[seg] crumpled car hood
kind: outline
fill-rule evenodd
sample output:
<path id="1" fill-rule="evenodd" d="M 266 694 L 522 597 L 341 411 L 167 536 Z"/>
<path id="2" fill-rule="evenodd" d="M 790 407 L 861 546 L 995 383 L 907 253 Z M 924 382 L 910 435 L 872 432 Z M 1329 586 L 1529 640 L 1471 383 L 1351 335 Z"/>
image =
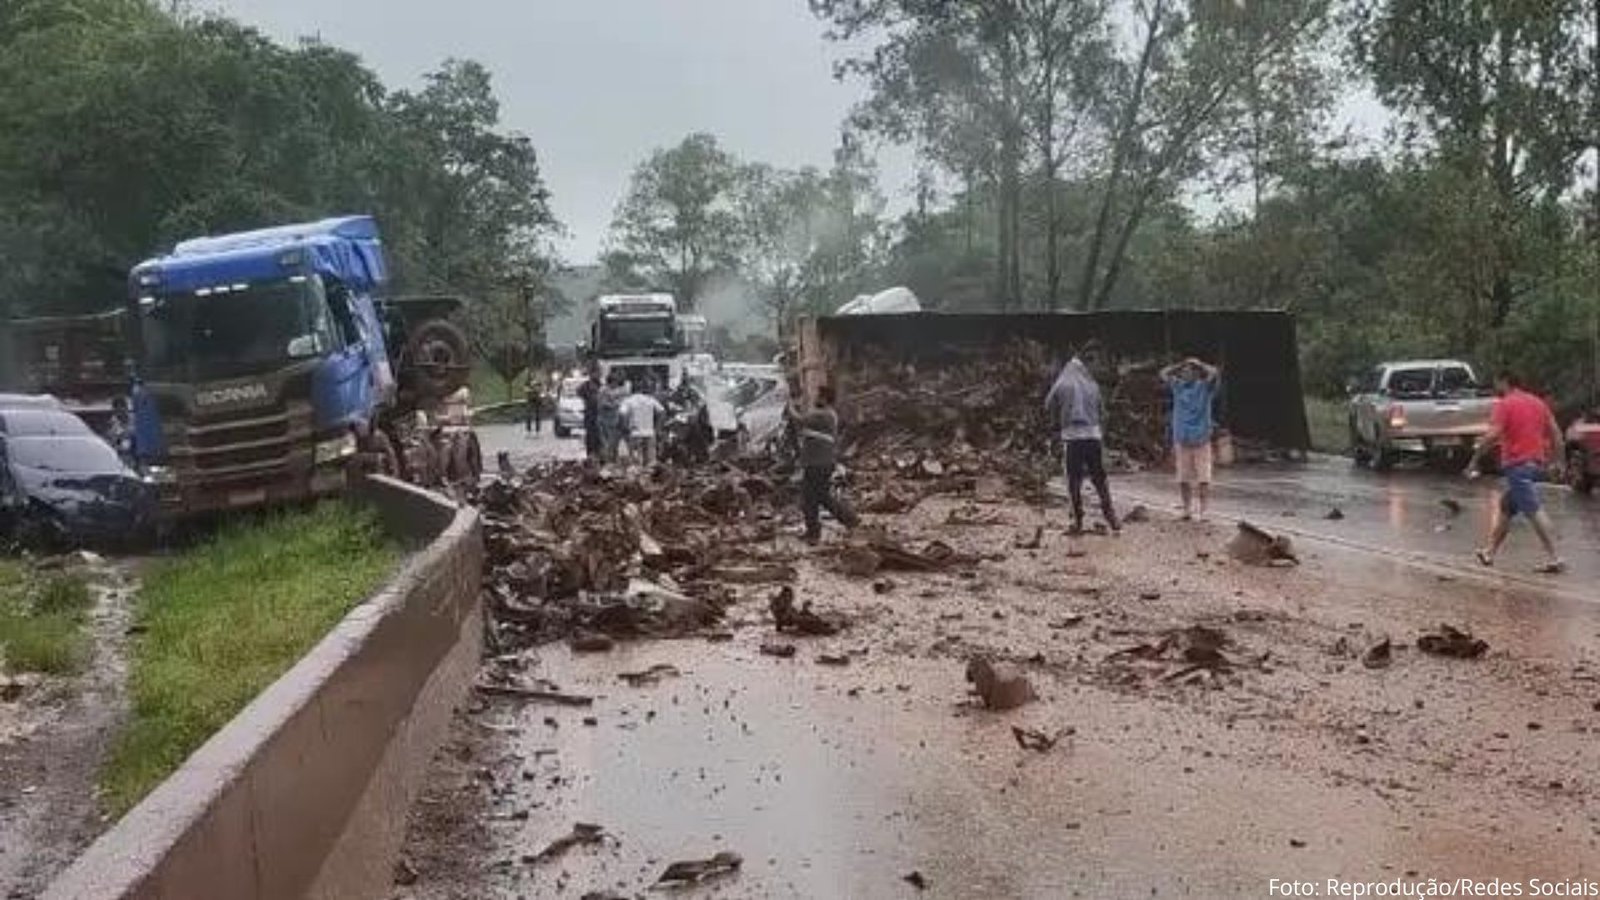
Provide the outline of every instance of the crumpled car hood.
<path id="1" fill-rule="evenodd" d="M 71 532 L 93 533 L 127 528 L 142 522 L 153 511 L 154 499 L 151 487 L 131 473 L 82 475 L 51 472 L 18 466 L 13 469 L 19 486 L 29 500 L 47 507 L 60 517 L 61 524 Z"/>

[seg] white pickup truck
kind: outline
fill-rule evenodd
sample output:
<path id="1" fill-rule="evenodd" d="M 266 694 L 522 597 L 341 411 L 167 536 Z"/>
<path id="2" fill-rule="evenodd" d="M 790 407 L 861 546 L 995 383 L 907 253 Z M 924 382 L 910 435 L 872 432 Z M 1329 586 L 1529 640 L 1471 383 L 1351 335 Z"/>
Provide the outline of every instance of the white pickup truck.
<path id="1" fill-rule="evenodd" d="M 1440 464 L 1464 467 L 1479 440 L 1488 432 L 1493 405 L 1492 391 L 1481 386 L 1470 364 L 1454 360 L 1418 360 L 1380 364 L 1352 383 L 1349 420 L 1352 449 L 1358 462 L 1385 471 L 1403 456 L 1421 456 Z"/>

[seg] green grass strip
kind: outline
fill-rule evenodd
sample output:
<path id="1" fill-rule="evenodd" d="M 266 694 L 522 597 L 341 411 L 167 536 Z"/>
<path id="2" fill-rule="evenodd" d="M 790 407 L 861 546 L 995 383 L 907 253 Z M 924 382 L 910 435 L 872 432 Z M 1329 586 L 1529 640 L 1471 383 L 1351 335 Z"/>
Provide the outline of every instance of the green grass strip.
<path id="1" fill-rule="evenodd" d="M 82 628 L 94 601 L 86 581 L 77 574 L 37 572 L 20 563 L 0 560 L 0 655 L 7 673 L 38 673 L 64 676 L 81 670 L 88 658 L 90 646 Z"/>
<path id="2" fill-rule="evenodd" d="M 384 535 L 373 512 L 344 503 L 327 503 L 308 511 L 289 512 L 226 528 L 211 540 L 146 571 L 138 601 L 139 634 L 131 649 L 131 719 L 114 746 L 101 778 L 104 802 L 116 817 L 127 811 L 337 624 L 352 607 L 370 595 L 396 567 L 402 551 Z"/>

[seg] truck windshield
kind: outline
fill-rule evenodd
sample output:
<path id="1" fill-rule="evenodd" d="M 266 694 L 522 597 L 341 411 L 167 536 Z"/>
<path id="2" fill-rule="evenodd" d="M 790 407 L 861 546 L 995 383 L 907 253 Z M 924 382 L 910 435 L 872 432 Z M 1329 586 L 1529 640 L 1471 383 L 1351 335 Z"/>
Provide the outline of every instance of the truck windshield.
<path id="1" fill-rule="evenodd" d="M 332 348 L 331 322 L 321 278 L 310 276 L 193 292 L 162 294 L 141 299 L 142 367 L 149 377 L 202 381 L 251 374 L 323 353 Z"/>
<path id="2" fill-rule="evenodd" d="M 676 343 L 674 321 L 671 317 L 651 318 L 621 318 L 605 317 L 600 320 L 599 351 L 608 352 L 669 351 L 675 349 Z"/>

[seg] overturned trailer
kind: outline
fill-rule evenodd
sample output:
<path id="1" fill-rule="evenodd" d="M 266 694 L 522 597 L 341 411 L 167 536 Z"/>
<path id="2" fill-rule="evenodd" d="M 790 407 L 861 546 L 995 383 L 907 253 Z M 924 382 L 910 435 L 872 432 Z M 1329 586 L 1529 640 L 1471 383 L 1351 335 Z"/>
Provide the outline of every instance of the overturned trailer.
<path id="1" fill-rule="evenodd" d="M 1027 348 L 1041 370 L 1050 370 L 1093 341 L 1117 370 L 1152 372 L 1157 366 L 1191 354 L 1223 366 L 1224 375 L 1216 409 L 1217 420 L 1234 438 L 1278 450 L 1304 453 L 1311 446 L 1299 371 L 1295 319 L 1285 311 L 1112 311 L 1095 313 L 952 314 L 930 313 L 837 316 L 803 320 L 799 329 L 799 386 L 810 397 L 821 383 L 832 381 L 841 398 L 841 411 L 848 423 L 869 414 L 859 404 L 873 374 L 891 367 L 926 373 L 944 368 L 977 366 L 980 372 L 986 359 L 1015 366 L 1021 348 Z M 1039 405 L 1048 387 L 1048 375 L 1041 373 L 1032 396 L 1014 397 L 1015 403 Z"/>

